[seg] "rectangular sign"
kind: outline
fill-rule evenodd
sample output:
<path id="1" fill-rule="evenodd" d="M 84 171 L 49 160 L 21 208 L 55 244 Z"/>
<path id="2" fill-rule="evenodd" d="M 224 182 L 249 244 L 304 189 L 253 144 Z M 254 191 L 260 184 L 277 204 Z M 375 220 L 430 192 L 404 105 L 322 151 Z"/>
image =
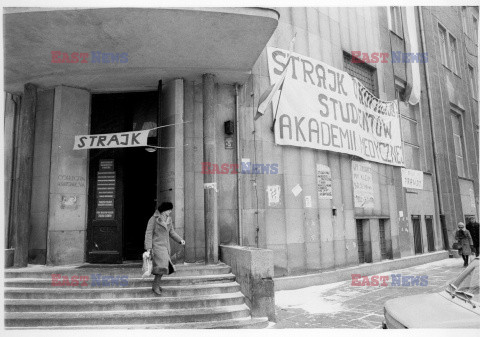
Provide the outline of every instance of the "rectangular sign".
<path id="1" fill-rule="evenodd" d="M 352 173 L 354 192 L 354 207 L 369 208 L 374 208 L 374 202 L 373 179 L 371 169 L 371 164 L 367 162 L 352 161 Z"/>
<path id="2" fill-rule="evenodd" d="M 317 183 L 318 199 L 333 199 L 332 184 L 331 174 L 330 169 L 328 166 L 317 164 Z"/>
<path id="3" fill-rule="evenodd" d="M 108 207 L 113 208 L 114 206 L 114 199 L 112 198 L 106 199 L 102 199 L 98 198 L 97 201 L 97 207 Z"/>
<path id="4" fill-rule="evenodd" d="M 114 171 L 114 160 L 112 159 L 100 159 L 99 162 L 99 170 L 102 171 Z"/>
<path id="5" fill-rule="evenodd" d="M 273 111 L 277 111 L 275 127 L 275 144 L 305 147 L 354 155 L 369 161 L 404 167 L 401 138 L 398 101 L 381 101 L 367 90 L 361 82 L 344 72 L 319 61 L 293 52 L 287 71 L 287 75 L 283 84 L 280 101 L 274 97 L 274 107 Z M 273 84 L 279 79 L 287 63 L 288 51 L 276 48 L 267 47 L 270 82 Z M 278 101 L 278 112 L 276 105 Z"/>
<path id="6" fill-rule="evenodd" d="M 111 209 L 107 209 L 103 210 L 97 209 L 96 212 L 96 220 L 115 219 L 115 213 L 113 208 Z"/>
<path id="7" fill-rule="evenodd" d="M 148 135 L 151 130 L 146 130 L 142 131 L 138 131 L 117 133 L 106 134 L 86 135 L 75 136 L 74 150 L 94 149 L 115 148 L 136 147 L 143 146 L 147 146 Z"/>
<path id="8" fill-rule="evenodd" d="M 419 189 L 423 189 L 423 172 L 421 171 L 402 168 L 401 170 L 402 180 L 402 185 L 404 188 Z"/>

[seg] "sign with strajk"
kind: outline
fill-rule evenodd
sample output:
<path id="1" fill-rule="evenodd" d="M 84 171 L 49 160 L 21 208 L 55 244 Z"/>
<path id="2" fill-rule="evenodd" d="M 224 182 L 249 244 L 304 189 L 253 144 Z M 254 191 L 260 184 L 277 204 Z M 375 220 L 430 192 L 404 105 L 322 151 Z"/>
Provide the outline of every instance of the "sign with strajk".
<path id="1" fill-rule="evenodd" d="M 147 146 L 148 135 L 151 130 L 142 130 L 144 131 L 139 131 L 116 133 L 106 134 L 84 135 L 75 136 L 74 150 L 94 149 L 117 148 Z"/>
<path id="2" fill-rule="evenodd" d="M 406 188 L 417 189 L 423 189 L 423 172 L 421 171 L 402 168 L 401 170 L 402 180 L 402 186 Z"/>
<path id="3" fill-rule="evenodd" d="M 377 98 L 363 86 L 361 82 L 344 72 L 319 61 L 293 52 L 287 70 L 287 75 L 283 84 L 279 101 L 274 99 L 273 112 L 277 111 L 275 126 L 275 143 L 281 145 L 288 145 L 332 151 L 354 155 L 370 161 L 397 166 L 404 166 L 401 138 L 398 101 L 382 101 Z M 280 77 L 288 59 L 288 51 L 276 48 L 267 47 L 270 82 L 275 83 Z"/>
<path id="4" fill-rule="evenodd" d="M 369 208 L 374 208 L 374 200 L 373 179 L 372 175 L 371 164 L 367 162 L 352 161 L 352 173 L 354 192 L 354 207 Z"/>

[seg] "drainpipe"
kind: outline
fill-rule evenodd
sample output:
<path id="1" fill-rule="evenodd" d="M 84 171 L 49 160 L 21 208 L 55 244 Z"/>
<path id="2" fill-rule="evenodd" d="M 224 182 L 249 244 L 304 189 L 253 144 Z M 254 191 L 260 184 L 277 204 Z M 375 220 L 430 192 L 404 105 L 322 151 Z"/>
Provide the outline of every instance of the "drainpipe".
<path id="1" fill-rule="evenodd" d="M 239 91 L 238 89 L 239 85 L 235 83 L 235 116 L 236 150 L 237 164 L 241 163 L 240 139 L 239 126 Z M 241 184 L 240 173 L 237 173 L 237 200 L 238 222 L 238 245 L 243 246 L 243 238 L 242 217 L 242 211 L 243 205 L 241 195 Z"/>
<path id="2" fill-rule="evenodd" d="M 427 97 L 429 109 L 429 122 L 431 130 L 431 137 L 433 156 L 433 165 L 435 180 L 436 193 L 438 205 L 439 206 L 440 218 L 441 227 L 443 236 L 444 248 L 449 251 L 449 255 L 453 256 L 450 248 L 445 220 L 444 212 L 441 195 L 441 185 L 438 177 L 437 158 L 436 153 L 435 132 L 432 114 L 432 107 L 431 103 L 432 101 L 430 88 L 430 84 L 429 73 L 427 63 L 429 62 L 424 62 L 425 73 L 426 77 L 426 83 Z M 422 47 L 424 54 L 426 51 L 426 41 L 424 29 L 424 24 L 422 8 L 423 7 L 419 6 L 419 12 L 420 30 L 422 43 Z"/>

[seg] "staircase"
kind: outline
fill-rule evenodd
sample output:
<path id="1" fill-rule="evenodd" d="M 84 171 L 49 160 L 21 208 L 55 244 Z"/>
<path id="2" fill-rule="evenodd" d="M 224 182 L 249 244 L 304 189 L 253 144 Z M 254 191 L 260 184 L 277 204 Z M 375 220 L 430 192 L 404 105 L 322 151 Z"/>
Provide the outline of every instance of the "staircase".
<path id="1" fill-rule="evenodd" d="M 105 328 L 136 329 L 140 328 L 167 329 L 244 328 L 263 328 L 268 326 L 268 318 L 252 318 L 244 297 L 230 267 L 224 264 L 212 265 L 176 265 L 177 273 L 162 278 L 162 296 L 155 295 L 151 289 L 153 277 L 141 279 L 141 263 L 132 263 L 122 265 L 86 265 L 78 267 L 53 267 L 10 269 L 5 270 L 5 328 L 10 329 L 96 329 Z M 52 274 L 66 275 L 71 282 L 73 276 L 90 276 L 87 286 L 52 286 Z M 128 285 L 118 285 L 108 282 L 101 286 L 94 286 L 95 282 L 91 278 L 92 274 L 106 276 L 128 276 Z"/>

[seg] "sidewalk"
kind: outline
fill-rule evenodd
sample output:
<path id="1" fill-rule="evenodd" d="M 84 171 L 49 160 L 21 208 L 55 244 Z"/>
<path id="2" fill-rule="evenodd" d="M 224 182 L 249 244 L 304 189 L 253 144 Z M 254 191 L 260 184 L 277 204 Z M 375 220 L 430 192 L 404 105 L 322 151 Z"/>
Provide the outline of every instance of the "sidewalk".
<path id="1" fill-rule="evenodd" d="M 383 318 L 383 306 L 386 301 L 393 298 L 418 294 L 439 292 L 464 269 L 462 259 L 447 259 L 404 269 L 394 270 L 380 274 L 390 276 L 389 285 L 384 287 L 376 286 L 352 286 L 351 281 L 346 281 L 294 290 L 279 291 L 275 293 L 277 324 L 271 327 L 279 329 L 286 328 L 380 328 Z M 391 286 L 391 274 L 414 275 L 412 276 L 428 275 L 428 286 L 412 286 L 408 287 L 398 286 Z"/>

